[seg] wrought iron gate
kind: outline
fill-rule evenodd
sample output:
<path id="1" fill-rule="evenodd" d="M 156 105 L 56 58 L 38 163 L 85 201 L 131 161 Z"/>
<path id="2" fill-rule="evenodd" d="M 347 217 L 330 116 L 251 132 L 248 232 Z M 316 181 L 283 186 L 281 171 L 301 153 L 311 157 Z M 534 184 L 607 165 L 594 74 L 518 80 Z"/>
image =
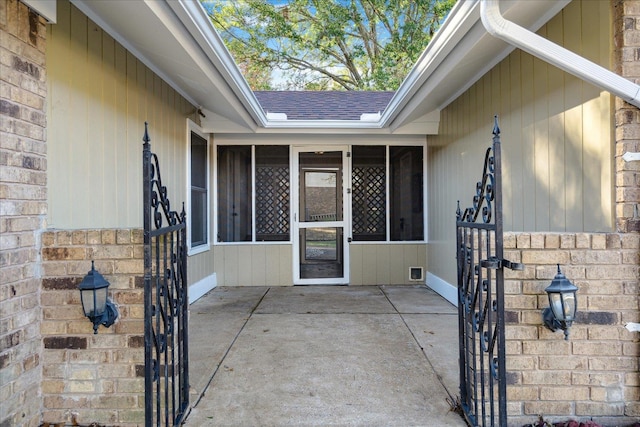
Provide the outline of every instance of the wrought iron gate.
<path id="1" fill-rule="evenodd" d="M 477 184 L 472 206 L 461 211 L 459 201 L 456 213 L 457 221 L 457 249 L 460 375 L 461 404 L 467 421 L 473 426 L 498 426 L 503 427 L 507 426 L 506 395 L 504 293 L 504 268 L 522 270 L 524 265 L 503 260 L 503 231 L 501 177 L 501 155 L 500 132 L 496 115 L 493 133 L 493 145 L 486 151 L 482 179 Z"/>
<path id="2" fill-rule="evenodd" d="M 180 214 L 171 209 L 166 187 L 162 184 L 158 157 L 151 150 L 147 126 L 145 121 L 143 152 L 144 254 L 144 309 L 145 379 L 145 426 L 181 425 L 189 404 L 188 349 L 188 315 L 187 272 L 186 219 L 184 205 Z"/>

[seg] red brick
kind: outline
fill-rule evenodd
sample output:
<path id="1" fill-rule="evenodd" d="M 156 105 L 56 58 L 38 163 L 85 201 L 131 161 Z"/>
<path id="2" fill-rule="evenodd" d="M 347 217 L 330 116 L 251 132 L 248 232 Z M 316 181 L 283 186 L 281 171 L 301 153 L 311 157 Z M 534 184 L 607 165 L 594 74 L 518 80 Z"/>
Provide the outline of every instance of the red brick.
<path id="1" fill-rule="evenodd" d="M 84 260 L 86 257 L 86 252 L 85 248 L 44 248 L 42 251 L 44 261 L 55 260 Z"/>

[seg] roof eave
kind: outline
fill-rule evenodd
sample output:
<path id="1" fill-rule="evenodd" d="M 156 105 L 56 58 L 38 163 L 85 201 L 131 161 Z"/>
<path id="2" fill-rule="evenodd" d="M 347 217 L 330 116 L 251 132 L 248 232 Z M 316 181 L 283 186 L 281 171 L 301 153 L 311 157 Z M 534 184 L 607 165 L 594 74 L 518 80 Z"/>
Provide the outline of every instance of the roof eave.
<path id="1" fill-rule="evenodd" d="M 339 120 L 272 120 L 268 120 L 264 128 L 269 129 L 303 129 L 307 128 L 320 129 L 381 129 L 380 120 L 374 121 Z"/>
<path id="2" fill-rule="evenodd" d="M 234 59 L 214 27 L 208 15 L 198 0 L 178 0 L 177 2 L 167 2 L 183 23 L 190 31 L 196 43 L 212 61 L 223 77 L 230 85 L 244 109 L 249 113 L 257 125 L 265 127 L 269 122 L 257 99 L 236 64 Z"/>
<path id="3" fill-rule="evenodd" d="M 69 0 L 80 10 L 194 106 L 221 114 L 248 131 L 253 131 L 267 120 L 237 68 L 226 48 L 206 17 L 206 13 L 197 0 L 157 1 L 141 1 L 119 2 L 116 6 L 110 1 Z M 177 65 L 176 61 L 185 61 Z M 184 75 L 185 69 L 189 75 Z"/>
<path id="4" fill-rule="evenodd" d="M 461 34 L 465 34 L 480 18 L 478 0 L 458 1 L 450 12 L 447 18 L 418 60 L 400 86 L 384 111 L 380 120 L 380 125 L 384 127 L 391 126 L 393 122 L 407 105 L 409 101 L 435 69 L 445 60 L 459 41 Z M 395 125 L 398 127 L 405 123 Z"/>
<path id="5" fill-rule="evenodd" d="M 441 110 L 463 93 L 516 48 L 493 38 L 482 25 L 480 17 L 480 0 L 458 1 L 445 21 L 403 82 L 381 117 L 381 127 L 388 127 L 394 132 L 412 122 L 417 117 L 436 112 Z M 572 0 L 542 0 L 535 2 L 520 0 L 515 0 L 503 3 L 505 14 L 520 22 L 531 31 L 536 31 Z M 470 68 L 467 63 L 472 55 L 477 59 Z M 465 68 L 469 68 L 468 72 L 460 72 Z"/>
<path id="6" fill-rule="evenodd" d="M 224 117 L 237 132 L 314 131 L 339 132 L 339 130 L 387 133 L 422 132 L 423 128 L 414 125 L 427 115 L 431 133 L 439 111 L 475 82 L 489 69 L 514 49 L 491 37 L 480 23 L 479 0 L 458 1 L 443 24 L 399 88 L 378 120 L 274 120 L 268 118 L 198 0 L 120 2 L 116 10 L 109 2 L 91 2 L 80 0 L 70 0 L 194 105 Z M 571 0 L 541 0 L 536 2 L 517 0 L 507 3 L 506 15 L 513 14 L 514 20 L 528 21 L 523 25 L 535 31 Z M 167 54 L 173 52 L 188 62 L 187 66 L 176 63 L 177 59 L 167 60 Z M 135 13 L 140 22 L 136 21 L 137 27 L 132 30 L 131 17 L 123 19 L 129 12 Z M 185 80 L 184 71 L 190 74 L 196 81 Z M 170 47 L 162 43 L 170 42 Z"/>

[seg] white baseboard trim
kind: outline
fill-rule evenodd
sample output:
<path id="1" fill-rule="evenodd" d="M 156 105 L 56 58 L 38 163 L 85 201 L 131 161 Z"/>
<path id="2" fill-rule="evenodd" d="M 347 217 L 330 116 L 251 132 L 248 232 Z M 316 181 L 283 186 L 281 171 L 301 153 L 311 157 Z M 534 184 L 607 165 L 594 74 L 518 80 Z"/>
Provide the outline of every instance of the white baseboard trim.
<path id="1" fill-rule="evenodd" d="M 189 304 L 191 304 L 203 296 L 208 292 L 213 289 L 217 286 L 217 280 L 216 273 L 214 273 L 209 276 L 189 286 L 188 292 L 189 298 Z"/>
<path id="2" fill-rule="evenodd" d="M 435 275 L 431 273 L 427 272 L 426 280 L 427 286 L 443 297 L 455 306 L 457 307 L 458 303 L 457 286 L 454 286 L 442 279 Z"/>

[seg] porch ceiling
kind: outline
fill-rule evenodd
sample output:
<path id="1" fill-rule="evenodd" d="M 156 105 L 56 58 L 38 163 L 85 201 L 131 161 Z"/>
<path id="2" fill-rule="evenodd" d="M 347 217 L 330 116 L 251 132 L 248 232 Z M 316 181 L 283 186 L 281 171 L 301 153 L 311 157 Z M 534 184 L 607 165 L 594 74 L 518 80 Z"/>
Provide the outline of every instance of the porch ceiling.
<path id="1" fill-rule="evenodd" d="M 269 120 L 197 0 L 153 1 L 130 1 L 113 3 L 109 0 L 71 0 L 74 4 L 190 101 L 204 111 L 203 126 L 206 131 L 218 133 L 301 133 L 434 134 L 438 131 L 439 111 L 452 101 L 513 50 L 511 46 L 489 35 L 480 21 L 479 0 L 458 1 L 447 20 L 396 93 L 378 121 L 339 120 Z M 501 9 L 506 18 L 534 31 L 560 11 L 570 0 L 510 0 L 502 2 Z"/>

